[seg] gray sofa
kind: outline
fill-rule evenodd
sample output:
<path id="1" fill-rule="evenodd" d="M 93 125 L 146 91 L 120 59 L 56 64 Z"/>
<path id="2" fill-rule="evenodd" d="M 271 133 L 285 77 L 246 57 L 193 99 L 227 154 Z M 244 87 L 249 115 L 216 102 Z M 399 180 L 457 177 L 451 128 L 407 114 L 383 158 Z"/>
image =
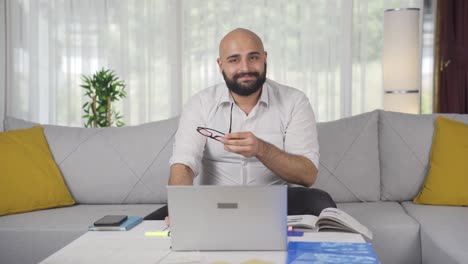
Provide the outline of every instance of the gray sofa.
<path id="1" fill-rule="evenodd" d="M 468 263 L 468 208 L 460 207 L 416 205 L 411 200 L 419 192 L 427 172 L 433 132 L 435 115 L 413 115 L 377 110 L 348 118 L 318 124 L 318 129 L 321 155 L 320 160 L 319 176 L 314 186 L 328 191 L 340 207 L 374 232 L 373 246 L 382 263 Z M 169 173 L 168 161 L 172 151 L 173 137 L 179 121 L 175 118 L 141 125 L 118 128 L 90 129 L 44 125 L 45 133 L 53 155 L 77 204 L 70 207 L 57 208 L 0 217 L 0 263 L 37 263 L 86 232 L 89 224 L 105 214 L 123 214 L 144 216 L 166 203 L 166 185 Z M 4 122 L 5 130 L 32 127 L 34 123 L 7 117 Z M 468 115 L 444 115 L 450 118 L 468 123 Z"/>

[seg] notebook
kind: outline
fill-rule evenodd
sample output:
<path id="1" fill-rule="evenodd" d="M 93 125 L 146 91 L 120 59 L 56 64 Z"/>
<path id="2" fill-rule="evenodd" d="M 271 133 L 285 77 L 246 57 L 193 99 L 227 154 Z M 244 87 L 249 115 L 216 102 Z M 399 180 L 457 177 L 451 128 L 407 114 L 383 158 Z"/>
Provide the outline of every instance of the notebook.
<path id="1" fill-rule="evenodd" d="M 128 218 L 123 222 L 119 225 L 115 226 L 95 226 L 94 224 L 89 226 L 88 229 L 90 231 L 125 231 L 129 230 L 143 221 L 143 217 L 133 216 L 128 216 Z"/>
<path id="2" fill-rule="evenodd" d="M 287 250 L 287 185 L 271 185 L 269 186 L 168 186 L 168 207 L 170 218 L 170 233 L 172 250 L 178 251 L 193 250 Z"/>

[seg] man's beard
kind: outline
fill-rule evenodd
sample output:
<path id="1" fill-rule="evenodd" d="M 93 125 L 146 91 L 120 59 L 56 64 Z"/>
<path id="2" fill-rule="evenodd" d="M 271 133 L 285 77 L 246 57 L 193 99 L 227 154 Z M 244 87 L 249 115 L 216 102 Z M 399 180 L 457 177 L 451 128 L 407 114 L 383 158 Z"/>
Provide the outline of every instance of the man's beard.
<path id="1" fill-rule="evenodd" d="M 241 96 L 248 96 L 256 92 L 261 89 L 266 80 L 267 66 L 265 62 L 264 71 L 261 75 L 259 72 L 248 72 L 235 74 L 232 79 L 228 78 L 223 69 L 222 74 L 224 79 L 229 90 L 234 93 Z M 253 83 L 245 85 L 238 83 L 238 79 L 247 75 L 256 77 L 256 81 Z"/>

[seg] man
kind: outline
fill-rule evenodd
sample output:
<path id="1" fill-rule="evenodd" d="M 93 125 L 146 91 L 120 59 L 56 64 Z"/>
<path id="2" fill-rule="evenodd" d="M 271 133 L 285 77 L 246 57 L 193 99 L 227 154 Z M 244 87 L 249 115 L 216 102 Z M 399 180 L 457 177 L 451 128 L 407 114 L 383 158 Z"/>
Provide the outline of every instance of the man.
<path id="1" fill-rule="evenodd" d="M 169 185 L 192 185 L 195 177 L 200 174 L 200 184 L 227 185 L 246 185 L 293 184 L 305 187 L 288 187 L 288 214 L 311 214 L 318 215 L 324 208 L 337 206 L 326 192 L 317 189 L 303 188 L 312 186 L 316 179 L 319 157 L 319 150 L 314 113 L 306 96 L 300 91 L 266 79 L 267 63 L 267 53 L 260 38 L 254 33 L 246 29 L 238 28 L 228 33 L 220 42 L 218 64 L 225 82 L 206 89 L 195 95 L 187 104 L 181 116 L 171 160 L 171 174 L 169 180 Z M 148 215 L 145 220 L 163 220 L 167 215 L 167 206 Z"/>

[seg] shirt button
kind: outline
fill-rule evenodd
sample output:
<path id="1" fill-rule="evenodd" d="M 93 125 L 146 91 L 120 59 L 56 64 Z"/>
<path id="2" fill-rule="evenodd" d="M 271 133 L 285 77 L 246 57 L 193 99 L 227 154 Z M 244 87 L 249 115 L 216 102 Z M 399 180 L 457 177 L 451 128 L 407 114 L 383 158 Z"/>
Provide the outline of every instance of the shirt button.
<path id="1" fill-rule="evenodd" d="M 242 161 L 241 164 L 241 165 L 245 167 L 247 164 L 247 162 L 246 161 Z"/>

